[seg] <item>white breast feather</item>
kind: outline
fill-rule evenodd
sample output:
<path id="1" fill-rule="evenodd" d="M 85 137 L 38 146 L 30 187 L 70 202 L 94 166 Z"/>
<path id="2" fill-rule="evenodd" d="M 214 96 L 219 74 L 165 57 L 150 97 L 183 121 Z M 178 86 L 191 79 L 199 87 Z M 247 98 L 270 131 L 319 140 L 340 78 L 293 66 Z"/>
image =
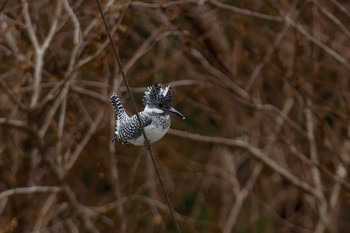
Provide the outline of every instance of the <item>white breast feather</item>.
<path id="1" fill-rule="evenodd" d="M 146 126 L 144 129 L 148 139 L 149 140 L 151 144 L 157 141 L 163 137 L 167 132 L 170 126 L 170 124 L 165 128 L 164 129 L 162 125 L 149 124 L 151 125 Z M 135 139 L 132 139 L 128 140 L 128 142 L 134 145 L 140 146 L 144 145 L 144 138 L 142 134 L 141 136 Z M 170 118 L 170 116 L 167 116 L 167 118 Z"/>

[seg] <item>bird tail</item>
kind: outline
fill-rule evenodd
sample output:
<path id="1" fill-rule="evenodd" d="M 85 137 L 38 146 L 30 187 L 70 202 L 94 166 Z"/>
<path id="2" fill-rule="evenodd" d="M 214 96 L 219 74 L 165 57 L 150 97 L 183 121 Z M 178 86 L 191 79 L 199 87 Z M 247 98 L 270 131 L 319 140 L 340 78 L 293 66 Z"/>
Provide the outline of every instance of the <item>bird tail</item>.
<path id="1" fill-rule="evenodd" d="M 126 114 L 125 110 L 119 98 L 116 93 L 113 93 L 110 99 L 111 99 L 111 102 L 113 107 L 115 111 L 118 116 L 122 116 L 122 115 Z"/>

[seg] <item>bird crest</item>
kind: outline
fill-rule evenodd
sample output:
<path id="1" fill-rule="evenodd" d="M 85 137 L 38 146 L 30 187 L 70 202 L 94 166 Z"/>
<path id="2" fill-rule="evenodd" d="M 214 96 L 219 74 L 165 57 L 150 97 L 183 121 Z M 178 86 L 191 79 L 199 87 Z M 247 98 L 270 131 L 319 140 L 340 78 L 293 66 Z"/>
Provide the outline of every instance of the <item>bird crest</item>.
<path id="1" fill-rule="evenodd" d="M 172 92 L 170 86 L 170 85 L 163 88 L 162 88 L 160 84 L 156 83 L 152 85 L 151 85 L 145 93 L 143 99 L 144 106 L 145 105 L 157 105 L 161 104 L 165 106 L 170 106 L 172 101 Z"/>

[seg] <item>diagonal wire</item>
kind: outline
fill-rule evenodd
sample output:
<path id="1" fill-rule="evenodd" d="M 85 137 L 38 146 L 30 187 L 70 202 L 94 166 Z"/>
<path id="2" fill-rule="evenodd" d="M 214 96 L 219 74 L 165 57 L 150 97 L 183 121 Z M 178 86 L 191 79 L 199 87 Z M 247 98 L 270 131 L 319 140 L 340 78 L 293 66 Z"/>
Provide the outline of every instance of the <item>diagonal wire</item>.
<path id="1" fill-rule="evenodd" d="M 176 228 L 177 233 L 181 233 L 181 231 L 178 223 L 175 217 L 174 211 L 170 202 L 169 196 L 165 188 L 165 186 L 161 178 L 156 160 L 151 148 L 151 145 L 145 133 L 144 129 L 143 124 L 139 115 L 137 107 L 127 79 L 119 56 L 118 51 L 114 43 L 113 42 L 108 25 L 99 0 L 96 0 L 105 28 L 110 41 L 110 44 L 112 47 L 113 52 L 117 60 L 118 65 L 124 81 L 126 85 L 127 91 L 129 95 L 131 98 L 134 110 L 136 113 L 137 119 L 139 124 L 142 131 L 143 136 L 145 140 L 145 146 L 147 149 L 151 158 L 154 167 L 160 184 L 167 203 L 168 207 L 169 208 L 172 220 Z"/>

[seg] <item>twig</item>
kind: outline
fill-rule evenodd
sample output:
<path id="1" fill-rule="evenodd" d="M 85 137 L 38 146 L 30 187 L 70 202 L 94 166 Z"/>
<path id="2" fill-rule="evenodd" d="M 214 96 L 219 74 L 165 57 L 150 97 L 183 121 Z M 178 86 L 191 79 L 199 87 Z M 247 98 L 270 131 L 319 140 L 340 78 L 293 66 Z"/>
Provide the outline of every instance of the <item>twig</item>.
<path id="1" fill-rule="evenodd" d="M 49 196 L 46 200 L 37 217 L 37 221 L 35 223 L 33 228 L 33 232 L 40 232 L 40 230 L 43 226 L 48 220 L 47 220 L 48 218 L 47 217 L 49 210 L 54 203 L 56 199 L 57 196 L 56 193 L 53 193 L 49 195 Z"/>
<path id="2" fill-rule="evenodd" d="M 65 172 L 68 173 L 69 171 L 73 166 L 81 153 L 85 146 L 89 141 L 95 131 L 96 131 L 97 127 L 103 118 L 104 116 L 104 111 L 100 111 L 97 116 L 95 120 L 90 126 L 88 130 L 84 135 L 83 139 L 81 141 L 75 149 L 71 156 L 68 162 L 65 167 Z"/>
<path id="3" fill-rule="evenodd" d="M 179 35 L 183 32 L 177 31 L 170 31 L 160 32 L 160 29 L 156 29 L 158 30 L 154 30 L 150 36 L 146 39 L 134 54 L 128 61 L 125 65 L 124 67 L 124 71 L 127 75 L 128 72 L 131 68 L 136 62 L 139 59 L 144 55 L 150 50 L 154 43 L 160 40 L 165 37 L 169 36 L 170 35 Z"/>
<path id="4" fill-rule="evenodd" d="M 170 1 L 162 3 L 150 3 L 138 1 L 132 1 L 130 5 L 130 6 L 137 7 L 154 8 L 167 8 L 183 4 L 192 3 L 198 3 L 198 0 L 176 0 L 174 1 Z"/>
<path id="5" fill-rule="evenodd" d="M 60 0 L 57 1 L 56 10 L 54 15 L 53 20 L 48 33 L 42 44 L 40 44 L 35 34 L 34 27 L 31 20 L 29 13 L 27 0 L 22 0 L 22 12 L 24 16 L 27 31 L 34 48 L 35 54 L 34 78 L 33 87 L 34 85 L 33 93 L 30 105 L 33 109 L 35 107 L 40 96 L 41 86 L 42 73 L 44 61 L 43 61 L 45 53 L 51 41 L 52 40 L 58 24 L 58 19 L 61 13 L 62 5 Z"/>
<path id="6" fill-rule="evenodd" d="M 93 210 L 99 213 L 104 213 L 110 211 L 111 209 L 118 208 L 119 205 L 122 205 L 128 202 L 133 202 L 138 201 L 143 202 L 151 206 L 155 206 L 160 210 L 164 212 L 169 213 L 169 209 L 168 206 L 157 200 L 147 197 L 143 195 L 135 194 L 131 195 L 122 197 L 119 201 L 108 203 L 104 205 L 97 207 L 93 208 Z M 185 216 L 180 213 L 176 212 L 175 213 L 175 217 L 180 221 L 187 222 L 193 224 L 197 222 L 197 221 L 191 218 Z M 202 222 L 201 220 L 201 223 L 205 223 L 204 221 Z"/>
<path id="7" fill-rule="evenodd" d="M 238 215 L 244 202 L 247 197 L 257 178 L 261 172 L 263 167 L 263 163 L 258 163 L 255 167 L 250 178 L 248 182 L 242 190 L 239 190 L 235 195 L 236 199 L 234 205 L 231 210 L 227 221 L 224 228 L 223 233 L 228 233 L 233 232 L 232 230 L 237 220 Z"/>
<path id="8" fill-rule="evenodd" d="M 70 6 L 68 0 L 63 0 L 63 5 L 71 19 L 74 26 L 73 42 L 74 46 L 74 47 L 71 54 L 68 68 L 67 73 L 68 77 L 73 70 L 73 69 L 78 52 L 78 50 L 82 42 L 82 32 L 79 21 L 74 13 L 72 8 Z"/>
<path id="9" fill-rule="evenodd" d="M 340 198 L 339 198 L 341 190 L 342 191 L 340 182 L 336 181 L 336 182 L 331 192 L 329 200 L 329 210 L 331 213 L 335 211 L 334 210 L 336 206 L 336 204 L 340 202 Z M 336 176 L 340 179 L 345 179 L 348 173 L 344 165 L 340 162 L 337 166 L 336 171 Z M 332 230 L 334 230 L 334 232 L 338 232 L 336 229 L 336 223 Z"/>
<path id="10" fill-rule="evenodd" d="M 328 0 L 330 1 L 341 11 L 350 18 L 350 14 L 348 10 L 340 3 L 336 0 Z"/>
<path id="11" fill-rule="evenodd" d="M 96 0 L 106 31 L 110 41 L 110 44 L 114 53 L 114 55 L 116 59 L 121 73 L 124 81 L 126 85 L 128 93 L 131 98 L 134 110 L 136 114 L 138 122 L 142 131 L 142 134 L 145 140 L 145 146 L 147 149 L 152 160 L 155 169 L 166 200 L 168 206 L 171 214 L 171 216 L 175 225 L 177 232 L 180 233 L 181 231 L 174 214 L 174 211 L 171 205 L 169 197 L 159 173 L 159 171 L 155 158 L 151 149 L 151 145 L 148 140 L 147 136 L 144 130 L 142 122 L 138 112 L 137 106 L 132 93 L 121 62 L 117 49 L 114 44 L 110 32 L 107 22 L 100 4 L 100 0 Z"/>
<path id="12" fill-rule="evenodd" d="M 235 204 L 232 208 L 223 232 L 228 233 L 232 232 L 232 230 L 237 220 L 238 215 L 244 201 L 246 199 L 256 180 L 260 174 L 263 168 L 263 163 L 258 163 L 255 167 L 249 180 L 246 184 L 241 190 L 238 187 L 235 194 L 236 198 Z M 274 132 L 270 137 L 268 142 L 264 149 L 264 153 L 268 154 L 272 151 L 272 147 L 275 143 L 277 139 L 277 135 L 279 134 L 287 116 L 290 111 L 292 107 L 294 102 L 292 98 L 287 99 L 281 112 L 281 115 L 277 115 L 276 124 Z"/>
<path id="13" fill-rule="evenodd" d="M 283 22 L 283 18 L 279 16 L 277 16 L 269 15 L 258 12 L 248 10 L 225 4 L 221 3 L 216 0 L 209 0 L 210 3 L 221 9 L 223 9 L 231 11 L 237 14 L 253 17 L 261 19 L 279 22 Z"/>
<path id="14" fill-rule="evenodd" d="M 0 79 L 0 86 L 1 88 L 8 96 L 17 107 L 22 110 L 25 111 L 27 110 L 26 106 L 17 99 L 19 98 L 16 98 L 14 94 L 2 79 Z"/>
<path id="15" fill-rule="evenodd" d="M 7 125 L 15 128 L 20 129 L 27 132 L 31 132 L 33 131 L 32 128 L 30 128 L 26 122 L 19 120 L 4 118 L 0 118 L 0 124 Z"/>
<path id="16" fill-rule="evenodd" d="M 81 29 L 76 29 L 81 26 L 74 20 L 76 19 L 72 19 L 75 26 L 75 32 L 74 36 L 75 38 L 73 42 L 78 40 L 77 44 L 73 47 L 78 49 L 74 57 L 71 56 L 70 65 L 75 66 L 71 68 L 69 67 L 66 73 L 65 78 L 56 84 L 45 97 L 39 105 L 38 108 L 42 108 L 50 101 L 57 97 L 60 92 L 65 86 L 68 81 L 72 81 L 71 75 L 74 75 L 77 70 L 87 63 L 99 56 L 105 49 L 109 43 L 109 39 L 105 40 L 95 53 L 84 58 L 79 60 L 75 65 L 72 63 L 74 63 L 75 58 L 80 56 L 82 51 L 83 51 L 82 44 L 79 37 L 85 37 L 96 24 L 98 19 L 96 17 L 88 26 L 86 30 L 81 33 Z M 112 27 L 111 33 L 114 34 L 121 22 L 123 15 L 118 19 L 118 22 Z M 109 0 L 106 5 L 106 10 L 114 4 L 114 0 Z M 69 14 L 74 14 L 74 12 L 70 12 Z M 71 17 L 77 17 L 72 15 Z"/>
<path id="17" fill-rule="evenodd" d="M 318 191 L 307 183 L 301 180 L 284 168 L 276 163 L 275 161 L 271 159 L 264 153 L 259 149 L 248 142 L 243 140 L 237 139 L 233 139 L 217 137 L 207 136 L 180 131 L 179 130 L 169 129 L 168 133 L 176 136 L 192 140 L 210 143 L 220 144 L 235 147 L 241 148 L 248 151 L 255 157 L 261 161 L 271 169 L 282 176 L 301 189 L 312 195 L 316 197 L 316 199 L 320 198 Z"/>
<path id="18" fill-rule="evenodd" d="M 330 227 L 330 221 L 327 209 L 327 203 L 322 190 L 321 176 L 318 167 L 314 164 L 318 164 L 319 162 L 314 133 L 314 126 L 313 119 L 311 111 L 312 104 L 311 99 L 307 99 L 307 106 L 305 110 L 306 120 L 307 132 L 310 148 L 310 154 L 311 160 L 315 163 L 311 165 L 311 171 L 312 175 L 315 185 L 315 187 L 320 197 L 317 201 L 318 201 L 318 206 L 320 219 L 316 226 L 315 233 L 322 233 L 325 231 L 325 227 Z"/>
<path id="19" fill-rule="evenodd" d="M 0 14 L 2 12 L 5 6 L 8 1 L 9 0 L 4 0 L 2 4 L 0 6 Z"/>
<path id="20" fill-rule="evenodd" d="M 220 79 L 224 85 L 225 85 L 230 88 L 238 95 L 243 99 L 247 100 L 250 99 L 249 93 L 238 85 L 231 79 L 222 72 L 211 65 L 210 63 L 201 52 L 193 48 L 191 50 L 191 55 L 196 58 L 207 71 L 214 76 Z"/>
<path id="21" fill-rule="evenodd" d="M 350 38 L 350 32 L 347 28 L 335 15 L 331 13 L 325 8 L 320 4 L 318 0 L 313 0 L 314 4 L 318 7 L 323 14 L 336 25 L 340 28 L 347 37 Z"/>
<path id="22" fill-rule="evenodd" d="M 288 23 L 285 23 L 285 24 L 282 30 L 277 36 L 273 44 L 267 52 L 260 64 L 255 68 L 247 83 L 245 87 L 245 88 L 248 92 L 252 86 L 259 75 L 269 60 L 273 53 L 275 51 L 282 41 L 284 37 L 288 31 L 290 26 Z M 296 1 L 294 1 L 293 5 L 290 10 L 289 9 L 288 15 L 293 15 L 294 11 L 295 11 Z"/>
<path id="23" fill-rule="evenodd" d="M 30 187 L 21 187 L 7 190 L 0 193 L 0 199 L 6 198 L 13 195 L 20 194 L 24 194 L 43 193 L 56 193 L 61 191 L 61 189 L 60 187 L 52 186 L 32 186 Z"/>
<path id="24" fill-rule="evenodd" d="M 110 100 L 104 96 L 97 92 L 86 89 L 81 87 L 81 85 L 72 85 L 71 84 L 70 89 L 75 92 L 89 97 L 94 99 L 102 104 L 108 103 Z"/>
<path id="25" fill-rule="evenodd" d="M 309 40 L 321 48 L 327 53 L 334 58 L 339 62 L 344 65 L 345 65 L 346 68 L 350 70 L 350 66 L 349 62 L 337 52 L 331 48 L 329 47 L 321 41 L 313 36 L 308 32 L 300 25 L 298 24 L 289 17 L 287 16 L 286 15 L 285 19 L 288 23 L 296 29 L 299 33 L 303 35 Z"/>
<path id="26" fill-rule="evenodd" d="M 60 105 L 64 100 L 66 96 L 66 92 L 68 92 L 68 83 L 70 82 L 68 82 L 64 84 L 63 89 L 59 94 L 59 95 L 55 100 L 47 114 L 43 123 L 39 131 L 39 135 L 42 137 L 44 136 L 52 121 L 52 119 Z"/>
<path id="27" fill-rule="evenodd" d="M 305 110 L 307 129 L 307 134 L 310 146 L 310 153 L 311 161 L 313 162 L 312 167 L 312 171 L 316 188 L 320 191 L 322 190 L 322 186 L 320 174 L 318 169 L 316 165 L 314 164 L 319 164 L 319 162 L 316 145 L 314 133 L 314 128 L 311 110 L 311 101 L 309 98 L 307 101 L 307 107 Z"/>
<path id="28" fill-rule="evenodd" d="M 55 164 L 51 158 L 47 157 L 45 152 L 43 139 L 37 134 L 36 133 L 39 148 L 43 161 L 47 164 L 50 169 L 50 170 L 57 181 L 60 185 L 62 192 L 65 196 L 66 197 L 68 202 L 75 211 L 77 215 L 81 220 L 83 225 L 87 231 L 92 233 L 96 233 L 100 232 L 98 230 L 91 219 L 91 214 L 88 208 L 81 204 L 80 203 L 77 199 L 76 195 L 66 183 L 64 180 L 64 172 Z"/>

